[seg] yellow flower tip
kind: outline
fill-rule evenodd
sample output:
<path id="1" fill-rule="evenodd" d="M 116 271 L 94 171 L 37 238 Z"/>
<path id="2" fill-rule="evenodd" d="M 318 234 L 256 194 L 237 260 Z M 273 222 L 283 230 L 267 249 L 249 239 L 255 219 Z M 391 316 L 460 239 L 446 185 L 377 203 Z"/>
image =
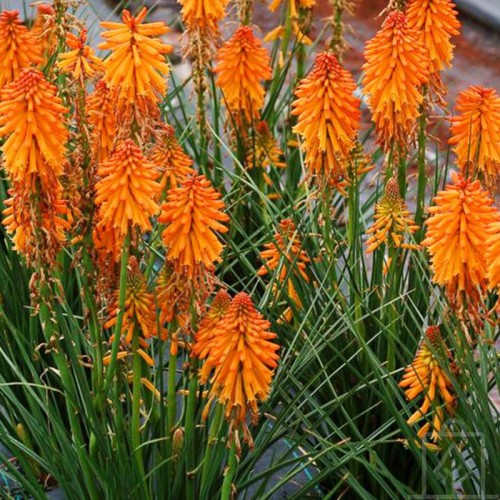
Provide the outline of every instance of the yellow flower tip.
<path id="1" fill-rule="evenodd" d="M 265 244 L 260 256 L 265 263 L 257 272 L 258 276 L 263 276 L 268 273 L 268 269 L 273 271 L 281 267 L 278 279 L 280 283 L 284 283 L 291 270 L 295 275 L 300 277 L 306 281 L 310 280 L 306 273 L 306 269 L 310 261 L 306 253 L 302 248 L 302 242 L 294 223 L 291 219 L 286 219 L 280 222 L 278 229 L 274 236 L 275 241 Z M 297 295 L 294 291 L 293 296 Z"/>
<path id="2" fill-rule="evenodd" d="M 150 157 L 152 162 L 157 166 L 159 173 L 159 181 L 163 190 L 177 187 L 185 181 L 187 177 L 192 175 L 196 172 L 192 169 L 193 161 L 184 151 L 182 147 L 177 141 L 173 127 L 169 125 L 163 124 L 155 129 L 156 141 Z"/>
<path id="3" fill-rule="evenodd" d="M 415 250 L 420 248 L 418 245 L 407 243 L 404 238 L 413 234 L 419 229 L 412 218 L 404 200 L 400 195 L 399 187 L 396 180 L 392 178 L 387 182 L 385 189 L 385 194 L 375 207 L 374 224 L 366 231 L 369 236 L 366 242 L 367 248 L 365 253 L 370 254 L 384 244 L 397 248 L 401 248 Z"/>
<path id="4" fill-rule="evenodd" d="M 284 0 L 284 2 L 288 9 L 288 13 L 291 19 L 298 19 L 299 15 L 299 8 L 307 9 L 311 9 L 316 4 L 316 0 Z M 276 0 L 272 0 L 268 8 L 271 12 L 275 12 L 283 2 L 283 0 Z"/>
<path id="5" fill-rule="evenodd" d="M 451 133 L 449 144 L 453 145 L 459 167 L 464 175 L 472 175 L 477 173 L 484 178 L 488 186 L 495 189 L 497 179 L 500 174 L 500 98 L 495 89 L 478 86 L 472 86 L 461 92 L 457 98 L 456 107 L 457 115 L 452 118 Z"/>
<path id="6" fill-rule="evenodd" d="M 15 81 L 22 70 L 43 62 L 41 55 L 41 49 L 34 36 L 20 20 L 18 11 L 4 11 L 0 13 L 0 89 L 6 85 Z"/>
<path id="7" fill-rule="evenodd" d="M 229 308 L 232 300 L 229 294 L 224 290 L 220 290 L 216 295 L 207 313 L 201 321 L 198 330 L 195 335 L 195 342 L 192 349 L 192 354 L 200 359 L 205 359 L 209 355 L 213 339 L 215 329 L 220 321 L 223 319 Z M 202 384 L 206 383 L 212 367 L 209 363 L 205 363 L 200 372 L 200 380 Z"/>
<path id="8" fill-rule="evenodd" d="M 217 397 L 225 407 L 226 418 L 231 421 L 232 425 L 246 427 L 245 421 L 248 413 L 255 419 L 257 415 L 257 402 L 267 399 L 274 370 L 277 366 L 279 357 L 277 353 L 279 346 L 272 341 L 277 336 L 269 331 L 270 325 L 255 308 L 250 297 L 244 293 L 239 293 L 235 297 L 223 318 L 217 325 L 213 333 L 213 339 L 207 362 L 216 368 L 211 381 L 212 385 L 209 397 L 213 398 Z"/>
<path id="9" fill-rule="evenodd" d="M 214 70 L 218 75 L 216 82 L 218 86 L 222 91 L 224 98 L 230 112 L 242 113 L 248 119 L 257 118 L 263 105 L 265 92 L 261 81 L 271 79 L 272 74 L 269 55 L 259 39 L 255 37 L 251 28 L 247 26 L 241 26 L 234 34 L 217 52 L 217 64 Z"/>
<path id="10" fill-rule="evenodd" d="M 110 88 L 117 89 L 118 96 L 124 105 L 132 105 L 147 106 L 151 104 L 156 105 L 166 92 L 166 78 L 169 72 L 169 66 L 164 56 L 172 51 L 172 47 L 162 42 L 159 37 L 167 32 L 168 28 L 163 22 L 143 23 L 148 10 L 144 7 L 137 16 L 133 17 L 128 10 L 124 10 L 122 16 L 123 23 L 107 22 L 102 22 L 101 26 L 107 30 L 101 35 L 106 41 L 98 46 L 103 50 L 111 50 L 111 55 L 104 61 L 105 71 L 104 79 Z"/>
<path id="11" fill-rule="evenodd" d="M 38 176 L 46 186 L 54 185 L 54 179 L 63 173 L 64 158 L 68 136 L 64 116 L 67 111 L 57 93 L 56 87 L 47 81 L 42 72 L 34 69 L 24 69 L 16 80 L 3 88 L 0 94 L 0 137 L 7 137 L 2 147 L 4 155 L 4 165 L 12 180 L 26 182 L 31 176 Z"/>
<path id="12" fill-rule="evenodd" d="M 102 224 L 116 233 L 116 239 L 120 240 L 126 235 L 132 226 L 136 226 L 144 231 L 151 230 L 150 218 L 159 211 L 159 207 L 154 200 L 158 195 L 161 189 L 160 184 L 156 182 L 157 175 L 155 165 L 146 159 L 137 145 L 132 140 L 128 139 L 119 144 L 114 151 L 98 168 L 99 181 L 96 185 L 96 195 L 95 202 L 99 209 L 98 215 Z"/>
<path id="13" fill-rule="evenodd" d="M 64 73 L 70 74 L 76 80 L 82 81 L 87 78 L 94 76 L 97 72 L 101 72 L 104 68 L 102 60 L 95 55 L 94 51 L 90 46 L 86 45 L 87 33 L 87 29 L 83 28 L 78 37 L 71 33 L 67 33 L 66 44 L 71 50 L 70 51 L 59 55 L 59 59 L 56 66 Z"/>
<path id="14" fill-rule="evenodd" d="M 476 300 L 477 292 L 477 287 L 484 288 L 487 277 L 487 269 L 486 256 L 488 249 L 488 232 L 484 230 L 500 220 L 499 212 L 493 205 L 493 200 L 486 191 L 482 189 L 479 180 L 473 181 L 455 172 L 451 175 L 453 183 L 447 185 L 444 191 L 440 191 L 434 199 L 434 205 L 428 209 L 430 216 L 426 222 L 427 229 L 425 240 L 421 243 L 428 248 L 431 258 L 434 282 L 446 286 L 449 294 L 458 294 L 462 292 L 471 300 Z"/>
<path id="15" fill-rule="evenodd" d="M 420 41 L 422 41 L 428 52 L 431 73 L 435 73 L 440 71 L 446 66 L 450 66 L 453 55 L 453 46 L 450 41 L 451 37 L 459 35 L 460 22 L 457 20 L 458 13 L 455 9 L 455 6 L 451 0 L 411 0 L 408 4 L 406 12 L 409 28 L 418 31 Z"/>
<path id="16" fill-rule="evenodd" d="M 193 175 L 185 180 L 180 187 L 170 189 L 167 194 L 167 201 L 162 206 L 159 222 L 167 225 L 162 234 L 164 244 L 167 249 L 167 259 L 175 265 L 177 270 L 186 272 L 190 278 L 194 278 L 201 268 L 211 268 L 214 263 L 219 261 L 223 246 L 217 237 L 217 233 L 224 233 L 228 230 L 224 223 L 229 221 L 229 217 L 223 212 L 225 206 L 220 195 L 203 175 Z"/>
<path id="17" fill-rule="evenodd" d="M 263 39 L 264 43 L 269 43 L 282 38 L 285 32 L 285 30 L 284 26 L 280 25 L 279 25 L 268 33 Z"/>
<path id="18" fill-rule="evenodd" d="M 444 410 L 453 417 L 456 400 L 453 385 L 442 363 L 447 363 L 449 372 L 455 373 L 456 369 L 453 359 L 440 334 L 439 326 L 431 326 L 427 328 L 424 340 L 422 341 L 412 364 L 405 369 L 405 373 L 398 386 L 406 388 L 405 392 L 407 399 L 411 401 L 421 394 L 423 395 L 423 401 L 420 407 L 409 417 L 407 424 L 412 425 L 418 422 L 429 414 L 433 415 L 432 426 L 433 430 L 432 438 L 435 442 L 439 437 L 439 433 L 444 417 Z M 420 438 L 431 428 L 430 422 L 426 422 L 417 434 Z"/>
<path id="19" fill-rule="evenodd" d="M 356 85 L 351 74 L 340 66 L 335 55 L 330 52 L 323 52 L 317 56 L 312 70 L 299 84 L 295 92 L 296 98 L 293 104 L 292 114 L 297 115 L 297 123 L 293 131 L 302 137 L 302 147 L 305 152 L 305 162 L 311 177 L 316 177 L 320 185 L 327 184 L 340 187 L 345 176 L 351 152 L 355 145 L 361 115 L 360 108 L 360 100 L 354 95 Z"/>
<path id="20" fill-rule="evenodd" d="M 303 44 L 308 46 L 312 45 L 313 41 L 306 35 L 302 32 L 297 22 L 296 21 L 292 22 L 292 30 L 297 39 L 298 44 Z"/>
<path id="21" fill-rule="evenodd" d="M 417 30 L 409 26 L 405 14 L 397 10 L 390 13 L 373 39 L 366 44 L 364 55 L 365 59 L 363 85 L 373 115 L 379 142 L 385 151 L 389 150 L 394 142 L 403 147 L 407 147 L 408 139 L 413 137 L 416 121 L 419 115 L 419 109 L 424 97 L 420 88 L 428 81 L 430 73 L 428 52 Z"/>
<path id="22" fill-rule="evenodd" d="M 140 343 L 143 348 L 147 348 L 149 344 L 144 340 L 154 336 L 164 337 L 164 331 L 158 332 L 156 324 L 156 309 L 153 295 L 148 289 L 146 279 L 140 270 L 136 257 L 132 256 L 129 261 L 127 268 L 127 276 L 125 294 L 125 304 L 121 334 L 126 345 L 131 345 L 133 334 L 137 331 L 141 336 Z M 110 310 L 110 318 L 104 325 L 105 328 L 111 328 L 116 326 L 119 307 L 119 289 L 114 294 L 114 301 Z M 141 355 L 149 365 L 151 359 L 143 349 Z"/>
<path id="23" fill-rule="evenodd" d="M 182 7 L 182 14 L 183 20 L 190 28 L 198 27 L 202 28 L 217 29 L 218 22 L 224 18 L 228 0 L 178 0 Z"/>

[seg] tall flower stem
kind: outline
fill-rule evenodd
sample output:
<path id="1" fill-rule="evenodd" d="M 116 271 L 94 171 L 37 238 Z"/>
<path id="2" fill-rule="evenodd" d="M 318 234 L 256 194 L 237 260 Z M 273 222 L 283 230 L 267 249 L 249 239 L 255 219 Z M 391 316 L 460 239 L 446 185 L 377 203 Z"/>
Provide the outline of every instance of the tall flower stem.
<path id="1" fill-rule="evenodd" d="M 189 384 L 189 390 L 187 399 L 185 421 L 186 464 L 186 473 L 187 477 L 186 490 L 186 498 L 189 500 L 195 500 L 196 496 L 195 491 L 195 486 L 196 482 L 194 478 L 190 477 L 190 473 L 195 469 L 196 460 L 195 459 L 195 441 L 194 436 L 196 407 L 198 384 L 198 377 L 196 373 L 197 369 L 197 364 L 196 360 L 193 360 L 193 372 Z"/>
<path id="2" fill-rule="evenodd" d="M 177 353 L 171 350 L 169 358 L 168 371 L 169 369 L 168 376 L 167 401 L 167 432 L 170 437 L 174 429 L 176 417 L 176 375 L 177 357 Z"/>
<path id="3" fill-rule="evenodd" d="M 363 279 L 360 270 L 358 259 L 362 260 L 362 249 L 360 244 L 359 235 L 360 231 L 358 226 L 359 222 L 359 187 L 358 178 L 356 172 L 352 172 L 351 177 L 351 183 L 348 193 L 348 223 L 347 232 L 349 252 L 349 262 L 351 281 L 350 285 L 351 303 L 354 308 L 354 315 L 356 327 L 361 339 L 365 339 L 366 334 L 363 321 L 363 314 L 360 290 L 363 285 Z"/>
<path id="4" fill-rule="evenodd" d="M 209 481 L 210 472 L 213 468 L 212 459 L 214 448 L 217 443 L 217 438 L 223 418 L 223 407 L 221 404 L 217 404 L 214 410 L 212 421 L 209 429 L 208 438 L 203 461 L 203 465 L 200 485 L 202 498 L 208 497 L 208 495 L 212 481 Z"/>
<path id="5" fill-rule="evenodd" d="M 221 495 L 221 500 L 230 500 L 232 495 L 232 483 L 234 475 L 236 470 L 237 464 L 236 448 L 236 444 L 237 443 L 233 442 L 230 449 L 228 459 L 228 464 L 225 471 L 224 478 Z"/>
<path id="6" fill-rule="evenodd" d="M 141 385 L 142 361 L 138 350 L 140 346 L 139 341 L 139 332 L 137 328 L 134 331 L 132 341 L 133 367 L 133 388 L 132 411 L 131 434 L 132 451 L 134 455 L 137 466 L 141 479 L 144 478 L 145 474 L 141 445 L 140 426 Z M 143 490 L 146 496 L 142 498 L 147 498 L 147 488 L 145 482 L 143 485 Z"/>
<path id="7" fill-rule="evenodd" d="M 117 356 L 121 337 L 121 333 L 123 322 L 123 318 L 126 294 L 127 278 L 127 269 L 130 241 L 130 234 L 127 232 L 122 250 L 120 271 L 119 294 L 119 308 L 117 316 L 117 320 L 114 333 L 114 337 L 112 345 L 110 362 L 107 371 L 104 386 L 103 394 L 106 395 L 113 379 L 116 370 Z"/>

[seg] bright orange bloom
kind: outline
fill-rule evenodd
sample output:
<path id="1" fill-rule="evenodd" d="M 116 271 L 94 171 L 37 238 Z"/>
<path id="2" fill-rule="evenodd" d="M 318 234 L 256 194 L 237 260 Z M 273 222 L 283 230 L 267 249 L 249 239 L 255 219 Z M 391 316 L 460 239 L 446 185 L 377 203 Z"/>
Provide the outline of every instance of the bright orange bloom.
<path id="1" fill-rule="evenodd" d="M 57 43 L 56 30 L 57 26 L 55 20 L 56 16 L 54 8 L 49 4 L 45 3 L 37 4 L 37 14 L 31 30 L 33 37 L 40 46 L 42 55 L 45 64 L 57 48 Z"/>
<path id="2" fill-rule="evenodd" d="M 486 230 L 490 225 L 500 220 L 499 214 L 487 192 L 482 190 L 479 181 L 473 181 L 458 174 L 452 173 L 453 184 L 447 185 L 445 191 L 440 191 L 434 199 L 434 205 L 428 209 L 430 216 L 426 223 L 427 228 L 426 239 L 421 243 L 428 248 L 432 258 L 433 282 L 446 286 L 451 293 L 464 291 L 469 296 L 474 296 L 474 286 L 484 287 L 487 276 L 487 269 L 485 255 L 488 249 L 488 234 Z"/>
<path id="3" fill-rule="evenodd" d="M 477 171 L 483 175 L 489 185 L 496 186 L 496 180 L 500 172 L 500 98 L 493 88 L 485 88 L 478 86 L 472 86 L 459 94 L 456 103 L 457 116 L 452 117 L 451 136 L 449 143 L 455 146 L 454 150 L 457 155 L 457 162 L 463 174 L 471 175 Z"/>
<path id="4" fill-rule="evenodd" d="M 290 18 L 294 19 L 298 19 L 299 15 L 299 8 L 303 8 L 308 9 L 312 8 L 316 4 L 316 0 L 289 0 Z M 280 4 L 283 3 L 283 0 L 273 0 L 268 8 L 272 12 L 276 11 Z M 288 0 L 285 0 L 286 3 Z"/>
<path id="5" fill-rule="evenodd" d="M 323 52 L 317 56 L 313 67 L 309 75 L 300 82 L 295 92 L 297 98 L 294 102 L 292 114 L 297 115 L 297 125 L 292 130 L 303 138 L 303 148 L 306 153 L 305 161 L 311 175 L 316 176 L 320 182 L 338 181 L 340 177 L 345 176 L 346 164 L 351 152 L 355 145 L 356 137 L 360 119 L 360 100 L 354 96 L 356 85 L 350 73 L 341 67 L 333 53 Z"/>
<path id="6" fill-rule="evenodd" d="M 59 176 L 63 171 L 64 158 L 68 136 L 64 116 L 67 111 L 56 93 L 56 87 L 48 82 L 40 71 L 32 69 L 25 69 L 16 81 L 3 88 L 0 95 L 0 137 L 8 136 L 2 147 L 4 155 L 4 165 L 11 178 L 15 181 L 27 182 L 30 176 L 36 175 L 46 184 L 52 184 L 55 176 Z"/>
<path id="7" fill-rule="evenodd" d="M 302 242 L 294 224 L 291 219 L 286 219 L 280 222 L 278 230 L 274 236 L 275 241 L 265 244 L 265 250 L 261 252 L 260 257 L 265 263 L 257 272 L 258 276 L 263 276 L 267 274 L 268 270 L 273 271 L 279 269 L 279 273 L 276 279 L 282 284 L 286 284 L 288 297 L 300 308 L 302 304 L 298 294 L 293 284 L 292 274 L 306 281 L 310 281 L 306 273 L 306 268 L 310 260 L 305 252 L 302 248 Z M 291 311 L 287 310 L 285 314 L 286 319 L 291 319 Z"/>
<path id="8" fill-rule="evenodd" d="M 194 175 L 184 181 L 180 187 L 169 190 L 167 194 L 167 201 L 162 205 L 159 223 L 168 224 L 162 234 L 164 244 L 167 249 L 167 259 L 175 264 L 176 269 L 185 271 L 191 278 L 195 276 L 200 265 L 210 269 L 214 262 L 220 261 L 220 255 L 223 246 L 219 241 L 215 232 L 224 233 L 229 229 L 221 223 L 227 222 L 229 218 L 223 211 L 225 207 L 220 195 L 203 175 Z"/>
<path id="9" fill-rule="evenodd" d="M 12 187 L 9 191 L 10 198 L 4 202 L 6 207 L 3 212 L 4 217 L 3 224 L 6 228 L 8 234 L 11 234 L 14 249 L 25 256 L 28 264 L 35 263 L 38 256 L 47 263 L 54 263 L 58 252 L 66 240 L 66 233 L 71 225 L 71 216 L 65 202 L 61 197 L 61 186 L 57 184 L 53 186 L 48 196 L 42 192 L 36 199 L 31 192 L 31 187 L 26 185 L 22 182 L 14 182 Z"/>
<path id="10" fill-rule="evenodd" d="M 247 26 L 241 26 L 227 42 L 217 51 L 217 64 L 214 70 L 218 75 L 216 82 L 222 91 L 225 102 L 230 112 L 241 112 L 248 120 L 258 117 L 264 102 L 265 92 L 261 82 L 272 77 L 269 55 L 259 39 L 255 37 L 251 28 Z"/>
<path id="11" fill-rule="evenodd" d="M 239 293 L 233 300 L 222 320 L 218 322 L 213 332 L 212 342 L 207 362 L 216 367 L 211 382 L 210 399 L 217 397 L 225 407 L 226 418 L 230 420 L 233 425 L 246 427 L 245 421 L 248 411 L 255 420 L 258 412 L 257 402 L 265 400 L 269 394 L 271 382 L 279 357 L 276 351 L 280 348 L 272 340 L 277 336 L 269 331 L 270 322 L 264 319 L 256 309 L 250 297 L 245 293 Z"/>
<path id="12" fill-rule="evenodd" d="M 118 145 L 112 154 L 98 167 L 98 175 L 101 179 L 96 185 L 96 196 L 95 201 L 99 208 L 98 214 L 101 223 L 106 226 L 110 225 L 116 234 L 116 240 L 122 239 L 128 232 L 131 226 L 137 226 L 145 232 L 151 229 L 150 217 L 154 216 L 160 209 L 154 200 L 159 194 L 160 186 L 155 180 L 157 176 L 155 166 L 144 157 L 140 149 L 132 140 L 128 139 Z"/>
<path id="13" fill-rule="evenodd" d="M 420 39 L 424 44 L 427 49 L 431 66 L 430 71 L 434 73 L 441 71 L 444 66 L 450 66 L 453 55 L 453 46 L 450 41 L 451 37 L 459 35 L 460 23 L 457 18 L 458 13 L 455 9 L 455 6 L 451 0 L 410 0 L 406 11 L 409 28 L 417 30 L 420 34 Z"/>
<path id="14" fill-rule="evenodd" d="M 488 228 L 487 248 L 486 255 L 486 260 L 488 271 L 488 280 L 490 289 L 494 289 L 500 287 L 500 215 L 499 220 L 490 224 Z"/>
<path id="15" fill-rule="evenodd" d="M 151 160 L 158 168 L 160 172 L 160 180 L 162 191 L 166 188 L 175 188 L 189 176 L 195 173 L 192 167 L 193 161 L 184 151 L 176 139 L 174 129 L 169 125 L 162 125 L 161 129 L 156 131 L 157 141 L 150 156 Z"/>
<path id="16" fill-rule="evenodd" d="M 40 47 L 28 29 L 21 22 L 18 11 L 4 11 L 0 13 L 0 89 L 6 85 L 16 80 L 22 69 L 31 67 L 31 66 L 42 62 L 41 51 Z"/>
<path id="17" fill-rule="evenodd" d="M 430 73 L 429 56 L 418 31 L 408 27 L 406 15 L 399 11 L 393 11 L 387 17 L 381 28 L 374 38 L 367 43 L 364 55 L 366 62 L 363 66 L 365 73 L 363 81 L 365 92 L 369 97 L 369 105 L 372 111 L 379 142 L 386 151 L 390 149 L 393 141 L 403 147 L 408 144 L 408 140 L 412 138 L 416 121 L 419 115 L 419 108 L 423 100 L 421 86 L 428 81 Z"/>
<path id="18" fill-rule="evenodd" d="M 214 337 L 214 333 L 217 326 L 224 318 L 229 309 L 232 300 L 229 294 L 224 290 L 220 290 L 215 297 L 208 311 L 201 321 L 198 330 L 194 336 L 195 342 L 192 348 L 192 354 L 200 359 L 204 359 L 208 357 L 212 348 Z M 200 380 L 202 384 L 206 383 L 214 366 L 207 361 L 200 370 Z"/>
<path id="19" fill-rule="evenodd" d="M 439 438 L 439 432 L 444 421 L 443 404 L 448 416 L 453 417 L 456 397 L 454 394 L 453 385 L 442 364 L 446 363 L 448 371 L 452 373 L 456 371 L 451 355 L 440 335 L 439 327 L 432 326 L 427 329 L 425 339 L 423 340 L 412 364 L 405 369 L 405 374 L 398 386 L 407 388 L 405 392 L 407 399 L 411 401 L 421 394 L 425 397 L 423 403 L 407 421 L 410 426 L 423 418 L 428 413 L 434 414 L 432 425 L 432 439 L 435 443 Z M 418 437 L 423 438 L 430 428 L 430 423 L 425 423 L 418 432 Z"/>
<path id="20" fill-rule="evenodd" d="M 143 24 L 148 10 L 144 7 L 137 16 L 133 17 L 127 9 L 123 10 L 122 17 L 123 23 L 107 22 L 102 22 L 101 26 L 108 30 L 101 35 L 107 40 L 98 47 L 103 50 L 110 49 L 113 53 L 104 61 L 105 69 L 104 79 L 110 88 L 117 89 L 119 98 L 129 104 L 134 104 L 143 99 L 151 103 L 157 104 L 166 92 L 166 78 L 169 72 L 169 66 L 164 56 L 172 51 L 172 47 L 162 42 L 159 37 L 168 32 L 168 27 L 162 22 Z"/>
<path id="21" fill-rule="evenodd" d="M 115 110 L 115 101 L 113 93 L 107 86 L 103 80 L 99 80 L 95 86 L 94 91 L 86 98 L 86 109 L 88 121 L 92 128 L 91 137 L 91 144 L 93 152 L 99 163 L 103 162 L 111 153 L 116 136 L 117 126 Z"/>
<path id="22" fill-rule="evenodd" d="M 103 71 L 104 67 L 101 59 L 95 55 L 94 51 L 90 46 L 85 45 L 87 37 L 87 30 L 83 29 L 78 37 L 70 33 L 67 34 L 66 41 L 67 46 L 71 49 L 70 51 L 59 55 L 59 60 L 56 66 L 64 73 L 71 74 L 75 80 L 83 81 L 87 78 L 91 77 L 97 72 Z"/>
<path id="23" fill-rule="evenodd" d="M 122 334 L 125 344 L 131 345 L 134 333 L 141 335 L 139 340 L 141 348 L 137 351 L 149 365 L 154 366 L 152 358 L 144 351 L 148 346 L 147 339 L 153 336 L 158 336 L 156 324 L 156 312 L 153 295 L 148 289 L 146 280 L 139 267 L 136 257 L 131 257 L 129 263 L 127 271 L 126 294 L 121 335 Z M 116 325 L 119 308 L 119 290 L 115 295 L 115 302 L 111 310 L 110 318 L 104 325 L 105 328 L 112 328 Z M 161 335 L 164 339 L 163 331 Z M 110 340 L 112 343 L 113 335 Z"/>
<path id="24" fill-rule="evenodd" d="M 371 253 L 383 244 L 387 244 L 392 245 L 397 248 L 414 249 L 419 249 L 418 245 L 403 242 L 406 234 L 413 234 L 420 228 L 415 223 L 411 217 L 405 202 L 400 195 L 398 186 L 396 180 L 391 178 L 386 185 L 385 194 L 382 198 L 376 205 L 375 210 L 374 223 L 371 228 L 366 231 L 372 236 L 366 241 L 367 248 L 366 252 Z"/>
<path id="25" fill-rule="evenodd" d="M 182 14 L 183 20 L 190 28 L 197 27 L 213 29 L 217 29 L 217 23 L 225 17 L 225 9 L 229 0 L 178 0 L 182 7 Z"/>

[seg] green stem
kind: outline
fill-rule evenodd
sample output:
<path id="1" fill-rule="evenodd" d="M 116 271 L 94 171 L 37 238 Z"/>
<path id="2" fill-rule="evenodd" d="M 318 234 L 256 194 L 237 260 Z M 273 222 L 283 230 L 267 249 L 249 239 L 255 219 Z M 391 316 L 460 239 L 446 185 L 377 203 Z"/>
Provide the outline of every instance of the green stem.
<path id="1" fill-rule="evenodd" d="M 167 432 L 170 437 L 175 427 L 176 413 L 176 374 L 177 358 L 177 354 L 170 352 L 169 363 L 168 383 L 167 396 Z"/>
<path id="2" fill-rule="evenodd" d="M 360 338 L 364 340 L 366 335 L 363 320 L 362 302 L 360 296 L 360 291 L 363 286 L 363 279 L 359 268 L 358 257 L 361 262 L 363 255 L 359 255 L 363 250 L 359 243 L 359 229 L 358 225 L 359 221 L 359 187 L 356 173 L 352 173 L 351 178 L 351 183 L 348 194 L 348 223 L 347 232 L 349 252 L 349 267 L 351 271 L 351 281 L 350 285 L 351 299 L 351 303 L 354 308 L 354 315 L 356 327 Z"/>
<path id="3" fill-rule="evenodd" d="M 145 474 L 142 453 L 140 431 L 140 415 L 141 393 L 141 382 L 142 360 L 138 350 L 140 346 L 139 340 L 140 334 L 137 328 L 133 333 L 132 343 L 133 365 L 133 390 L 132 411 L 131 434 L 132 451 L 134 455 L 140 476 L 144 478 Z M 143 485 L 147 496 L 146 484 Z"/>
<path id="4" fill-rule="evenodd" d="M 221 404 L 217 403 L 213 416 L 213 419 L 210 426 L 203 462 L 203 466 L 201 478 L 201 498 L 207 498 L 210 491 L 211 483 L 209 479 L 210 472 L 213 468 L 212 459 L 214 448 L 218 441 L 217 438 L 223 418 L 223 407 Z"/>
<path id="5" fill-rule="evenodd" d="M 194 478 L 190 476 L 190 472 L 194 470 L 196 465 L 195 454 L 195 442 L 194 435 L 198 382 L 198 378 L 196 374 L 197 368 L 197 364 L 195 360 L 193 360 L 193 373 L 189 385 L 189 389 L 186 408 L 185 421 L 185 433 L 186 455 L 186 474 L 187 478 L 186 489 L 186 498 L 189 500 L 193 500 L 196 498 L 195 491 L 195 486 L 196 482 Z"/>
<path id="6" fill-rule="evenodd" d="M 66 358 L 59 344 L 52 352 L 55 361 L 57 366 L 64 390 L 68 397 L 64 398 L 73 438 L 79 455 L 82 454 L 86 446 L 79 420 L 77 416 L 78 412 L 76 407 L 78 402 L 77 393 L 68 365 Z M 42 299 L 39 310 L 39 315 L 43 331 L 47 342 L 52 341 L 53 337 L 57 337 L 58 333 L 54 329 L 54 325 L 48 305 L 53 302 L 49 298 L 51 295 L 47 285 L 43 285 L 41 292 Z M 94 476 L 89 467 L 85 456 L 82 456 L 81 465 L 86 481 L 90 498 L 95 499 L 99 498 L 95 485 Z"/>
<path id="7" fill-rule="evenodd" d="M 225 471 L 221 495 L 221 500 L 230 500 L 232 491 L 232 482 L 235 472 L 237 465 L 236 446 L 235 442 L 233 442 L 230 449 L 228 459 L 228 465 Z"/>
<path id="8" fill-rule="evenodd" d="M 119 298 L 117 321 L 114 332 L 114 337 L 112 346 L 110 363 L 107 370 L 103 393 L 104 397 L 108 391 L 116 370 L 117 357 L 121 336 L 126 295 L 127 279 L 127 269 L 130 241 L 130 234 L 127 234 L 123 245 L 121 258 Z"/>
<path id="9" fill-rule="evenodd" d="M 415 220 L 416 224 L 422 227 L 425 202 L 425 193 L 427 181 L 426 170 L 425 166 L 426 160 L 425 161 L 426 139 L 425 131 L 426 123 L 426 118 L 423 113 L 420 118 L 418 140 L 418 170 L 417 193 L 417 202 Z M 423 236 L 423 230 L 421 229 L 416 233 L 417 242 L 419 243 Z"/>

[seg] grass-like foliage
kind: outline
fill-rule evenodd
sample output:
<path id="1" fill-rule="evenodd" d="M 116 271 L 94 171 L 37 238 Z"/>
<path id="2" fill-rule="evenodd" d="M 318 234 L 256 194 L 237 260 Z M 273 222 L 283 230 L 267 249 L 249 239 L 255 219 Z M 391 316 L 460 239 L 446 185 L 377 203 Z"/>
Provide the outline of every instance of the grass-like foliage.
<path id="1" fill-rule="evenodd" d="M 457 15 L 450 0 L 390 1 L 376 36 L 367 42 L 362 77 L 359 83 L 342 67 L 345 14 L 354 7 L 346 0 L 331 0 L 333 17 L 314 21 L 314 0 L 275 0 L 269 6 L 278 26 L 262 40 L 252 22 L 252 0 L 181 0 L 180 18 L 158 21 L 150 11 L 119 5 L 115 21 L 83 24 L 92 6 L 56 0 L 50 5 L 0 12 L 0 140 L 3 176 L 0 189 L 3 218 L 0 258 L 0 425 L 2 497 L 44 498 L 56 486 L 70 499 L 113 499 L 308 498 L 405 498 L 426 496 L 493 498 L 499 492 L 498 409 L 491 398 L 500 381 L 495 343 L 499 331 L 500 215 L 495 200 L 500 163 L 500 99 L 493 88 L 471 87 L 460 93 L 451 122 L 451 149 L 436 138 L 438 128 L 449 119 L 442 73 L 452 60 L 451 38 L 459 34 Z M 182 49 L 165 43 L 166 24 L 183 27 Z M 171 65 L 180 53 L 191 69 L 187 78 Z"/>

